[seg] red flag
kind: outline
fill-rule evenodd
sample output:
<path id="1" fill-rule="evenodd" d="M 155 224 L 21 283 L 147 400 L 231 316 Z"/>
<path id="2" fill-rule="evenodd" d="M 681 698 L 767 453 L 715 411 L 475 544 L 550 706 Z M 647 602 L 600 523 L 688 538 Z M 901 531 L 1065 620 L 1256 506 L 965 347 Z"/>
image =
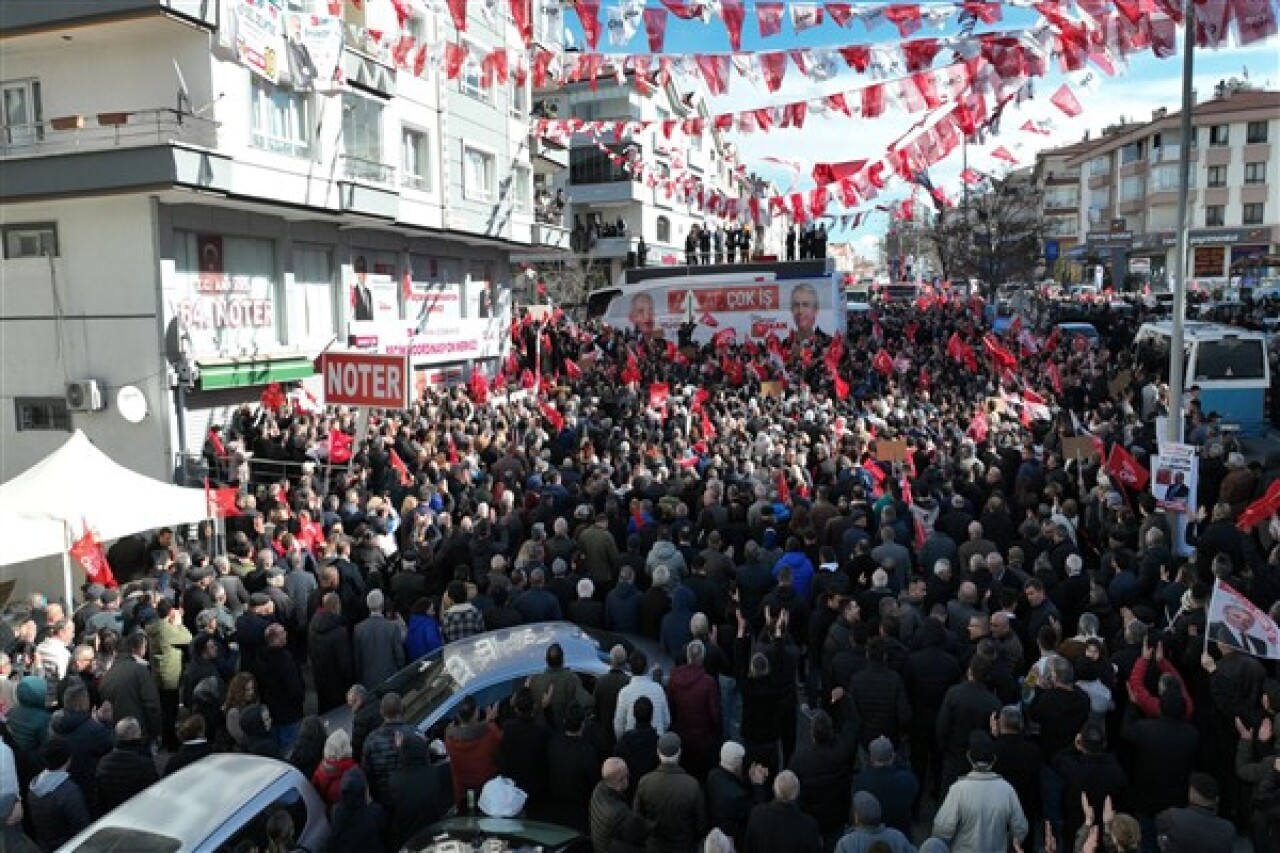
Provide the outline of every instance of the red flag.
<path id="1" fill-rule="evenodd" d="M 1055 93 L 1050 97 L 1050 101 L 1068 117 L 1077 117 L 1082 114 L 1083 108 L 1075 94 L 1067 83 L 1063 83 Z"/>
<path id="2" fill-rule="evenodd" d="M 237 505 L 238 489 L 233 486 L 227 486 L 216 488 L 211 488 L 208 478 L 205 478 L 204 483 L 207 504 L 210 517 L 235 517 L 241 514 Z"/>
<path id="3" fill-rule="evenodd" d="M 657 54 L 663 51 L 668 14 L 667 9 L 660 7 L 650 7 L 644 9 L 643 16 L 650 52 Z"/>
<path id="4" fill-rule="evenodd" d="M 69 549 L 70 558 L 83 568 L 89 582 L 116 588 L 117 584 L 103 548 L 94 536 L 87 523 L 82 520 L 85 532 Z"/>
<path id="5" fill-rule="evenodd" d="M 918 385 L 925 390 L 931 387 L 931 376 L 927 368 L 922 367 L 918 377 Z"/>
<path id="6" fill-rule="evenodd" d="M 649 407 L 656 409 L 661 409 L 665 410 L 670 391 L 668 383 L 652 383 L 649 388 Z"/>
<path id="7" fill-rule="evenodd" d="M 1044 342 L 1044 350 L 1047 352 L 1053 352 L 1058 346 L 1061 340 L 1061 332 L 1059 327 L 1055 326 Z"/>
<path id="8" fill-rule="evenodd" d="M 1124 448 L 1117 443 L 1112 445 L 1112 449 L 1104 467 L 1108 474 L 1114 477 L 1127 487 L 1139 491 L 1145 490 L 1149 477 L 1148 470 Z"/>
<path id="9" fill-rule="evenodd" d="M 1023 400 L 1028 403 L 1034 405 L 1047 405 L 1047 400 L 1032 389 L 1027 388 L 1023 389 L 1022 396 Z"/>
<path id="10" fill-rule="evenodd" d="M 886 377 L 893 373 L 894 368 L 892 359 L 888 352 L 882 348 L 877 353 L 873 359 L 872 365 L 875 370 Z"/>
<path id="11" fill-rule="evenodd" d="M 999 370 L 1013 370 L 1017 365 L 1017 358 L 1007 349 L 1000 344 L 990 333 L 982 338 L 983 345 L 996 364 Z"/>
<path id="12" fill-rule="evenodd" d="M 691 408 L 694 412 L 702 409 L 705 404 L 710 398 L 710 392 L 704 388 L 700 388 L 695 391 L 693 396 Z"/>
<path id="13" fill-rule="evenodd" d="M 920 30 L 922 25 L 921 7 L 917 4 L 898 4 L 889 6 L 884 9 L 885 17 L 897 27 L 900 36 L 905 39 L 909 37 Z"/>
<path id="14" fill-rule="evenodd" d="M 756 9 L 760 37 L 769 37 L 781 33 L 781 21 L 785 4 L 777 2 L 757 2 Z"/>
<path id="15" fill-rule="evenodd" d="M 601 29 L 599 14 L 601 4 L 599 0 L 574 0 L 574 8 L 580 20 L 585 38 L 591 51 L 595 51 L 598 45 Z"/>
<path id="16" fill-rule="evenodd" d="M 1060 372 L 1057 363 L 1051 361 L 1046 370 L 1051 386 L 1056 394 L 1060 396 L 1062 393 L 1062 381 Z"/>
<path id="17" fill-rule="evenodd" d="M 520 379 L 521 388 L 532 389 L 537 385 L 537 380 L 532 371 L 526 368 L 521 372 Z"/>
<path id="18" fill-rule="evenodd" d="M 400 484 L 407 487 L 413 485 L 414 479 L 405 462 L 399 456 L 395 450 L 391 448 L 390 453 L 390 461 L 393 468 L 398 472 L 400 480 Z"/>
<path id="19" fill-rule="evenodd" d="M 720 349 L 733 344 L 736 339 L 736 331 L 731 327 L 726 327 L 712 336 L 711 341 L 714 347 Z"/>
<path id="20" fill-rule="evenodd" d="M 552 427 L 556 434 L 560 433 L 564 427 L 564 418 L 555 408 L 545 401 L 539 401 L 538 404 L 540 412 Z"/>
<path id="21" fill-rule="evenodd" d="M 532 39 L 532 29 L 530 13 L 530 6 L 531 0 L 510 0 L 509 4 L 513 22 L 527 49 Z"/>
<path id="22" fill-rule="evenodd" d="M 779 471 L 776 480 L 776 486 L 778 494 L 778 500 L 785 505 L 790 505 L 791 501 L 790 489 L 783 471 Z"/>
<path id="23" fill-rule="evenodd" d="M 832 379 L 835 392 L 837 399 L 844 400 L 849 396 L 850 390 L 849 383 L 837 375 L 833 375 Z"/>
<path id="24" fill-rule="evenodd" d="M 729 72 L 731 57 L 726 54 L 694 54 L 695 62 L 700 70 L 709 90 L 712 95 L 723 95 L 728 93 L 729 87 Z"/>
<path id="25" fill-rule="evenodd" d="M 465 32 L 467 28 L 467 0 L 447 0 L 448 8 L 454 25 L 458 32 Z"/>
<path id="26" fill-rule="evenodd" d="M 878 497 L 883 496 L 883 483 L 887 475 L 881 466 L 873 458 L 868 458 L 862 464 L 862 468 L 868 473 L 872 480 L 873 484 L 873 496 Z"/>
<path id="27" fill-rule="evenodd" d="M 566 359 L 564 365 L 565 374 L 567 378 L 574 381 L 579 380 L 582 376 L 582 370 L 574 359 Z"/>
<path id="28" fill-rule="evenodd" d="M 742 0 L 721 0 L 721 15 L 727 30 L 731 47 L 734 52 L 741 50 L 741 35 L 745 12 L 743 7 Z"/>
<path id="29" fill-rule="evenodd" d="M 488 382 L 483 373 L 478 370 L 474 370 L 469 380 L 469 388 L 473 401 L 477 405 L 485 405 L 488 400 L 489 389 Z"/>
<path id="30" fill-rule="evenodd" d="M 699 411 L 701 427 L 704 438 L 716 438 L 717 432 L 705 409 Z"/>
<path id="31" fill-rule="evenodd" d="M 966 435 L 980 443 L 985 441 L 989 432 L 989 423 L 985 412 L 979 410 L 974 416 L 966 430 Z"/>
<path id="32" fill-rule="evenodd" d="M 1017 162 L 1017 157 L 1004 146 L 1000 146 L 991 152 L 992 157 L 1016 164 Z"/>
<path id="33" fill-rule="evenodd" d="M 1247 533 L 1274 514 L 1280 511 L 1280 479 L 1273 482 L 1264 495 L 1249 505 L 1241 514 L 1237 520 L 1237 529 Z"/>

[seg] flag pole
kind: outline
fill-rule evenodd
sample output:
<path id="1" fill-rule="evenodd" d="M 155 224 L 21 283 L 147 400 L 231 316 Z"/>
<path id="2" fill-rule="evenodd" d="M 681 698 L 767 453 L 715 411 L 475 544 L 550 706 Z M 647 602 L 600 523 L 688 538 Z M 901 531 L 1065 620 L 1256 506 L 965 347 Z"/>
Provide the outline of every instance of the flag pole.
<path id="1" fill-rule="evenodd" d="M 62 551 L 62 561 L 65 601 L 67 612 L 71 612 L 74 599 L 71 561 L 70 556 L 70 549 L 73 543 L 69 523 L 64 517 L 63 521 L 64 539 L 64 547 Z"/>

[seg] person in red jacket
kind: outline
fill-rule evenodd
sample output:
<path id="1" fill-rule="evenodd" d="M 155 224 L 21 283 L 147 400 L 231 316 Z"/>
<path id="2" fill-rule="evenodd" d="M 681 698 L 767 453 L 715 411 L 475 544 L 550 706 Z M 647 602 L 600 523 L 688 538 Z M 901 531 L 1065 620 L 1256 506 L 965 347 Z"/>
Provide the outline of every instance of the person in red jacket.
<path id="1" fill-rule="evenodd" d="M 684 748 L 684 766 L 690 774 L 700 781 L 705 779 L 714 762 L 720 746 L 721 724 L 720 690 L 717 680 L 708 673 L 704 665 L 706 649 L 700 640 L 694 640 L 686 645 L 686 663 L 674 668 L 666 690 L 672 718 L 671 729 L 680 735 Z"/>
<path id="2" fill-rule="evenodd" d="M 1155 718 L 1160 716 L 1160 699 L 1158 694 L 1154 695 L 1148 689 L 1146 679 L 1149 667 L 1154 662 L 1160 673 L 1159 694 L 1175 689 L 1181 692 L 1185 705 L 1185 718 L 1188 722 L 1192 719 L 1194 710 L 1193 702 L 1186 685 L 1177 669 L 1163 657 L 1163 642 L 1157 642 L 1154 647 L 1149 643 L 1145 645 L 1142 656 L 1138 658 L 1130 674 L 1128 685 L 1131 700 L 1146 718 Z"/>
<path id="3" fill-rule="evenodd" d="M 344 729 L 337 729 L 328 736 L 324 746 L 323 759 L 314 772 L 311 781 L 317 792 L 330 810 L 340 800 L 342 781 L 346 772 L 357 765 L 353 755 L 350 737 Z"/>
<path id="4" fill-rule="evenodd" d="M 468 792 L 474 792 L 476 800 L 487 782 L 499 775 L 498 756 L 503 734 L 496 721 L 498 710 L 496 705 L 490 707 L 481 720 L 475 698 L 468 695 L 460 702 L 456 721 L 447 726 L 444 738 L 446 750 L 450 761 L 455 799 L 460 808 L 470 808 L 467 798 Z"/>

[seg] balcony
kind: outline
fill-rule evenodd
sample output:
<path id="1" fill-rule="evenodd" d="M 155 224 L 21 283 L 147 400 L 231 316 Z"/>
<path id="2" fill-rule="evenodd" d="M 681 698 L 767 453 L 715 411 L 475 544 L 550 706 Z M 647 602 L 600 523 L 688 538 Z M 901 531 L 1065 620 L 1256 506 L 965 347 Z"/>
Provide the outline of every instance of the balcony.
<path id="1" fill-rule="evenodd" d="M 590 255 L 598 259 L 626 259 L 629 253 L 635 249 L 638 239 L 628 235 L 617 237 L 602 237 L 597 239 L 595 243 L 590 249 Z"/>
<path id="2" fill-rule="evenodd" d="M 1112 185 L 1112 172 L 1108 171 L 1102 173 L 1094 174 L 1090 174 L 1088 181 L 1088 187 L 1091 189 L 1096 189 Z"/>
<path id="3" fill-rule="evenodd" d="M 362 158 L 353 155 L 345 154 L 338 157 L 341 177 L 338 182 L 340 206 L 342 211 L 387 219 L 396 219 L 399 214 L 399 194 L 396 188 L 396 168 L 387 164 Z"/>
<path id="4" fill-rule="evenodd" d="M 24 31 L 71 24 L 83 24 L 120 18 L 135 17 L 148 13 L 172 15 L 215 29 L 219 23 L 219 0 L 59 0 L 55 2 L 4 2 L 4 13 L 0 17 L 0 33 L 14 34 Z"/>
<path id="5" fill-rule="evenodd" d="M 550 222 L 546 222 L 539 219 L 533 223 L 531 243 L 534 247 L 567 252 L 571 251 L 570 237 L 571 231 L 562 225 Z"/>
<path id="6" fill-rule="evenodd" d="M 531 160 L 535 173 L 545 174 L 557 172 L 569 167 L 569 155 L 568 148 L 561 142 L 544 137 L 534 137 L 531 142 Z"/>
<path id="7" fill-rule="evenodd" d="M 94 116 L 73 115 L 54 118 L 40 124 L 14 125 L 6 127 L 0 138 L 0 157 L 9 158 L 51 156 L 109 149 L 152 146 L 179 143 L 211 148 L 216 148 L 218 123 L 168 108 L 157 108 L 135 111 L 98 113 Z"/>
<path id="8" fill-rule="evenodd" d="M 638 180 L 620 180 L 598 183 L 573 184 L 570 190 L 573 203 L 598 206 L 623 205 L 649 200 L 649 190 Z"/>

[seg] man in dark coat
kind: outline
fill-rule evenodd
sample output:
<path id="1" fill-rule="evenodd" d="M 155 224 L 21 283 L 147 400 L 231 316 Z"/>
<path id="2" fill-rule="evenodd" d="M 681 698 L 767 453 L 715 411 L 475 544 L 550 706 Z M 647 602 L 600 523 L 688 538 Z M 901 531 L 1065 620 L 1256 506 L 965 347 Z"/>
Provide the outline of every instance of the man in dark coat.
<path id="1" fill-rule="evenodd" d="M 635 586 L 634 580 L 635 576 L 634 571 L 630 566 L 623 566 L 620 570 L 617 585 L 605 597 L 605 628 L 614 632 L 638 634 L 642 631 L 640 615 L 642 595 Z"/>
<path id="2" fill-rule="evenodd" d="M 859 721 L 858 738 L 859 744 L 864 747 L 877 737 L 884 736 L 896 744 L 907 733 L 911 718 L 911 709 L 902 677 L 887 667 L 885 639 L 877 635 L 867 642 L 867 666 L 850 679 L 849 688 Z"/>
<path id="3" fill-rule="evenodd" d="M 353 669 L 351 644 L 341 612 L 341 600 L 337 593 L 329 592 L 322 597 L 320 608 L 312 618 L 308 627 L 308 651 L 314 677 L 318 711 L 322 714 L 345 703 L 346 692 L 353 680 Z"/>
<path id="4" fill-rule="evenodd" d="M 1164 853 L 1230 853 L 1235 846 L 1236 832 L 1232 823 L 1216 814 L 1218 803 L 1218 782 L 1211 776 L 1202 772 L 1191 775 L 1188 798 L 1189 804 L 1186 808 L 1168 808 L 1156 817 L 1157 842 Z"/>
<path id="5" fill-rule="evenodd" d="M 658 739 L 659 767 L 639 780 L 635 797 L 635 811 L 649 826 L 648 850 L 653 851 L 693 851 L 702 840 L 706 832 L 706 815 L 703 793 L 697 781 L 680 767 L 681 742 L 679 736 L 672 732 L 667 732 Z"/>
<path id="6" fill-rule="evenodd" d="M 943 755 L 941 790 L 946 791 L 956 779 L 965 774 L 969 765 L 967 755 L 969 736 L 974 730 L 989 731 L 990 716 L 1000 710 L 1000 700 L 984 685 L 990 665 L 989 659 L 975 655 L 970 664 L 965 681 L 953 686 L 947 691 L 938 714 L 936 729 L 936 738 Z"/>
<path id="7" fill-rule="evenodd" d="M 940 777 L 942 756 L 935 736 L 937 716 L 948 690 L 964 678 L 964 671 L 956 657 L 945 650 L 946 629 L 938 619 L 928 617 L 918 631 L 913 643 L 917 647 L 910 653 L 904 676 L 909 701 L 913 710 L 911 728 L 911 765 L 922 786 L 937 794 Z"/>
<path id="8" fill-rule="evenodd" d="M 611 753 L 616 741 L 615 734 L 612 724 L 616 712 L 619 692 L 632 680 L 627 668 L 627 653 L 624 647 L 617 645 L 610 650 L 610 671 L 597 679 L 593 692 L 596 718 L 606 724 L 601 726 L 604 745 L 607 751 Z"/>
<path id="9" fill-rule="evenodd" d="M 96 776 L 96 814 L 100 816 L 105 814 L 143 790 L 158 780 L 155 763 L 143 737 L 141 726 L 135 718 L 125 717 L 115 724 L 115 748 L 99 761 Z"/>
<path id="10" fill-rule="evenodd" d="M 384 596 L 380 590 L 374 589 L 366 597 L 366 604 L 369 610 L 369 617 L 356 625 L 353 635 L 353 668 L 356 679 L 368 689 L 374 689 L 403 668 L 406 662 L 404 649 L 405 627 L 398 617 L 393 622 L 384 615 Z"/>
<path id="11" fill-rule="evenodd" d="M 743 853 L 773 853 L 784 849 L 790 853 L 821 853 L 824 849 L 822 835 L 816 819 L 800 810 L 798 804 L 800 784 L 795 774 L 788 770 L 783 770 L 774 781 L 774 802 L 755 806 L 749 819 Z"/>
<path id="12" fill-rule="evenodd" d="M 1186 721 L 1185 703 L 1180 691 L 1172 690 L 1160 695 L 1160 716 L 1155 719 L 1140 719 L 1137 704 L 1131 703 L 1126 707 L 1122 735 L 1134 748 L 1129 780 L 1133 807 L 1138 816 L 1151 818 L 1168 808 L 1177 806 L 1184 802 L 1196 756 L 1200 733 L 1193 724 Z"/>
<path id="13" fill-rule="evenodd" d="M 850 792 L 850 773 L 853 762 L 845 744 L 838 739 L 830 716 L 825 711 L 815 711 L 810 724 L 811 741 L 798 746 L 788 766 L 798 779 L 800 786 L 800 808 L 815 819 L 829 845 L 838 837 L 847 821 Z"/>
<path id="14" fill-rule="evenodd" d="M 997 765 L 1000 769 L 1000 774 L 1014 789 L 1017 793 L 1025 815 L 1030 825 L 1038 827 L 1042 808 L 1040 790 L 1042 767 L 1042 760 L 1040 748 L 1025 736 L 1025 721 L 1021 708 L 1007 706 L 1000 711 L 994 743 Z"/>
<path id="15" fill-rule="evenodd" d="M 1053 759 L 1052 766 L 1064 783 L 1063 808 L 1064 838 L 1075 838 L 1085 819 L 1081 804 L 1082 795 L 1087 796 L 1094 814 L 1102 814 L 1106 800 L 1110 798 L 1114 808 L 1118 811 L 1126 808 L 1127 777 L 1115 755 L 1106 751 L 1105 731 L 1097 724 L 1091 723 L 1084 726 L 1071 749 L 1064 750 Z"/>
<path id="16" fill-rule="evenodd" d="M 714 760 L 721 736 L 721 717 L 719 684 L 707 671 L 704 665 L 706 650 L 703 642 L 695 640 L 688 643 L 685 654 L 687 662 L 674 668 L 667 686 L 668 702 L 672 719 L 671 729 L 680 735 L 683 748 L 683 765 L 697 779 L 704 779 Z"/>
<path id="17" fill-rule="evenodd" d="M 426 740 L 412 735 L 401 738 L 399 766 L 392 773 L 388 786 L 389 832 L 392 849 L 398 850 L 420 829 L 439 821 L 451 805 L 451 793 L 446 776 L 441 773 L 442 767 L 433 765 Z"/>
<path id="18" fill-rule="evenodd" d="M 515 716 L 502 725 L 503 737 L 498 753 L 499 766 L 503 775 L 513 781 L 529 797 L 525 808 L 532 814 L 539 814 L 551 787 L 551 779 L 548 767 L 548 747 L 551 741 L 551 729 L 536 718 L 534 695 L 527 686 L 521 686 L 514 694 L 511 703 Z"/>
<path id="19" fill-rule="evenodd" d="M 637 782 L 658 767 L 658 755 L 657 751 L 659 735 L 653 725 L 654 706 L 652 700 L 644 695 L 635 700 L 633 707 L 634 726 L 626 731 L 617 741 L 615 754 L 626 762 L 631 779 Z"/>
<path id="20" fill-rule="evenodd" d="M 593 850 L 599 853 L 642 853 L 647 832 L 644 821 L 633 812 L 624 795 L 630 785 L 627 764 L 621 758 L 607 758 L 601 768 L 601 780 L 593 791 L 589 806 L 590 832 Z"/>
<path id="21" fill-rule="evenodd" d="M 875 796 L 881 807 L 881 819 L 884 825 L 902 832 L 906 837 L 911 838 L 912 811 L 920 788 L 919 782 L 910 769 L 898 764 L 892 743 L 887 738 L 879 737 L 868 746 L 869 765 L 852 778 L 852 791 L 865 791 Z M 842 805 L 847 806 L 851 801 L 847 796 Z"/>
<path id="22" fill-rule="evenodd" d="M 67 741 L 54 737 L 41 747 L 41 756 L 46 769 L 32 780 L 26 800 L 35 837 L 43 849 L 54 851 L 90 824 L 92 820 L 82 791 L 69 774 L 72 757 Z"/>
<path id="23" fill-rule="evenodd" d="M 70 751 L 70 761 L 69 772 L 72 779 L 79 787 L 88 805 L 92 806 L 97 768 L 100 759 L 112 750 L 113 746 L 112 734 L 97 718 L 91 710 L 88 691 L 81 685 L 71 685 L 64 698 L 64 708 L 53 715 L 49 729 L 51 737 L 64 739 Z"/>
<path id="24" fill-rule="evenodd" d="M 162 715 L 158 688 L 146 661 L 147 639 L 143 632 L 136 631 L 123 640 L 123 647 L 115 656 L 113 664 L 103 677 L 100 687 L 102 698 L 111 703 L 115 719 L 132 718 L 141 728 L 140 738 L 149 741 L 160 736 L 162 728 Z"/>
<path id="25" fill-rule="evenodd" d="M 745 834 L 746 827 L 753 806 L 766 801 L 768 792 L 764 784 L 767 777 L 767 771 L 760 764 L 755 764 L 748 770 L 742 766 L 746 749 L 740 744 L 729 740 L 721 747 L 719 764 L 708 773 L 706 788 L 708 817 L 711 827 L 718 829 L 740 846 Z"/>
<path id="26" fill-rule="evenodd" d="M 287 646 L 287 632 L 283 625 L 273 623 L 266 632 L 267 644 L 259 656 L 259 663 L 256 671 L 262 703 L 267 707 L 271 715 L 272 727 L 281 754 L 287 754 L 296 736 L 299 725 L 304 715 L 304 705 L 306 690 L 302 674 L 296 659 Z"/>
<path id="27" fill-rule="evenodd" d="M 552 783 L 547 804 L 548 821 L 572 827 L 583 832 L 589 831 L 589 817 L 583 806 L 589 801 L 593 791 L 600 778 L 601 758 L 592 742 L 583 736 L 585 713 L 581 706 L 574 703 L 565 711 L 563 730 L 552 735 L 547 748 L 547 769 Z"/>

